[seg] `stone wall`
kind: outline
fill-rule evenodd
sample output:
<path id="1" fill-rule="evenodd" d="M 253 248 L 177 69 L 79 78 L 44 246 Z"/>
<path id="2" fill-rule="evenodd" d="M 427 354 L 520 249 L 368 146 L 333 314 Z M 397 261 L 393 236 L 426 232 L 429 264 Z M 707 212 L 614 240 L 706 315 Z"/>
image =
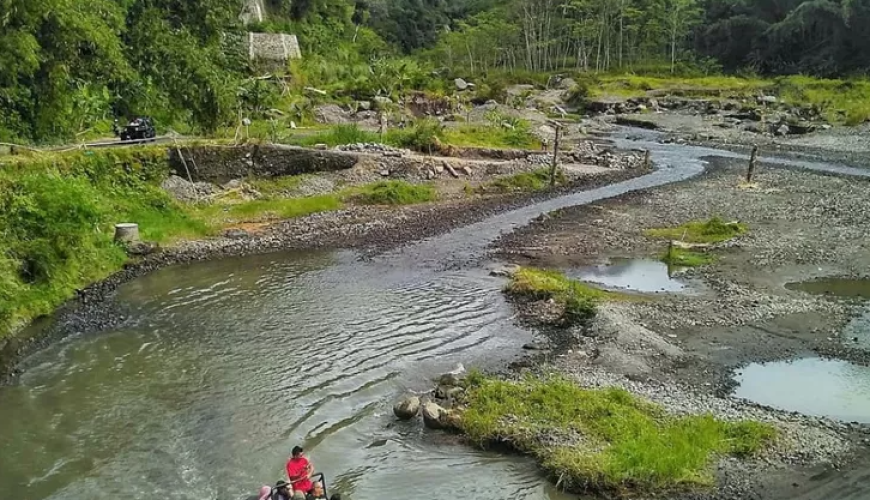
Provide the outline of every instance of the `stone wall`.
<path id="1" fill-rule="evenodd" d="M 297 59 L 301 58 L 301 50 L 300 50 L 297 37 L 293 35 L 278 33 L 248 33 L 249 59 L 270 62 L 282 62 L 291 59 Z"/>
<path id="2" fill-rule="evenodd" d="M 261 23 L 263 22 L 266 14 L 264 4 L 262 0 L 244 0 L 243 5 L 243 9 L 239 17 L 240 20 L 246 25 L 254 22 Z"/>
<path id="3" fill-rule="evenodd" d="M 264 178 L 318 172 L 343 170 L 352 168 L 359 161 L 356 154 L 334 151 L 320 151 L 288 146 L 270 145 L 251 145 L 249 146 L 201 146 L 180 148 L 181 158 L 175 148 L 169 149 L 169 162 L 172 169 L 180 176 L 186 178 L 188 169 L 193 182 L 201 181 L 222 184 L 234 179 L 239 179 L 251 176 Z"/>

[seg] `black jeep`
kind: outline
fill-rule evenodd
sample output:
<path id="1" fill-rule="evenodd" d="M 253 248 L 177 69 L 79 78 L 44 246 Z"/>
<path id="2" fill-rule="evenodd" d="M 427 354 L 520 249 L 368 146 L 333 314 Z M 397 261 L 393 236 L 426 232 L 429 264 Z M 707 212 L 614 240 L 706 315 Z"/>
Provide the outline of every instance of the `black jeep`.
<path id="1" fill-rule="evenodd" d="M 119 127 L 117 120 L 115 122 L 115 132 L 122 141 L 146 141 L 153 140 L 156 136 L 156 130 L 153 121 L 150 117 L 136 117 L 123 127 Z"/>

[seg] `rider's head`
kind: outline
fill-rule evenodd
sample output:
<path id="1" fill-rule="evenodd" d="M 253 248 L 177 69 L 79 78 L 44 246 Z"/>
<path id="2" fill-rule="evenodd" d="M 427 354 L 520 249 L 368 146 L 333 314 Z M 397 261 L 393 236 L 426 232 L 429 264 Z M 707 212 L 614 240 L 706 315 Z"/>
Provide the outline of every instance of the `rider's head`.
<path id="1" fill-rule="evenodd" d="M 292 457 L 295 458 L 302 456 L 303 452 L 303 448 L 299 446 L 295 446 L 292 450 Z"/>
<path id="2" fill-rule="evenodd" d="M 315 497 L 323 497 L 324 493 L 323 484 L 319 481 L 318 481 L 313 484 L 313 488 L 312 493 L 313 493 Z"/>

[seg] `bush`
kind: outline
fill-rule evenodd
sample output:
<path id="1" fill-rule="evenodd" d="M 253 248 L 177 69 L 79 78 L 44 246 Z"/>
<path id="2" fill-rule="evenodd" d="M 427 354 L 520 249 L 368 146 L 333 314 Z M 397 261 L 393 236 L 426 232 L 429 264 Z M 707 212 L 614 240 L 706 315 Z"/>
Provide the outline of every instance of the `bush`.
<path id="1" fill-rule="evenodd" d="M 396 146 L 415 150 L 423 152 L 428 152 L 434 148 L 437 149 L 440 143 L 438 136 L 442 133 L 442 126 L 436 119 L 426 118 L 428 119 L 418 120 L 409 128 L 403 129 L 391 129 L 385 135 L 385 142 Z"/>

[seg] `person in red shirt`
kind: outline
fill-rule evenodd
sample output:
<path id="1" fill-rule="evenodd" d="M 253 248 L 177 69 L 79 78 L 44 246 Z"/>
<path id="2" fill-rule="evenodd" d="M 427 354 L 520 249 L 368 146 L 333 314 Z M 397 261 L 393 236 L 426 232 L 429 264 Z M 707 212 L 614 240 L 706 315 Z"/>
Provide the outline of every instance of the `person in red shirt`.
<path id="1" fill-rule="evenodd" d="M 310 480 L 310 476 L 313 471 L 311 463 L 303 455 L 303 448 L 299 446 L 295 446 L 292 450 L 292 457 L 287 461 L 286 467 L 288 478 L 292 485 L 294 491 L 301 491 L 306 495 L 311 491 L 313 486 Z"/>

